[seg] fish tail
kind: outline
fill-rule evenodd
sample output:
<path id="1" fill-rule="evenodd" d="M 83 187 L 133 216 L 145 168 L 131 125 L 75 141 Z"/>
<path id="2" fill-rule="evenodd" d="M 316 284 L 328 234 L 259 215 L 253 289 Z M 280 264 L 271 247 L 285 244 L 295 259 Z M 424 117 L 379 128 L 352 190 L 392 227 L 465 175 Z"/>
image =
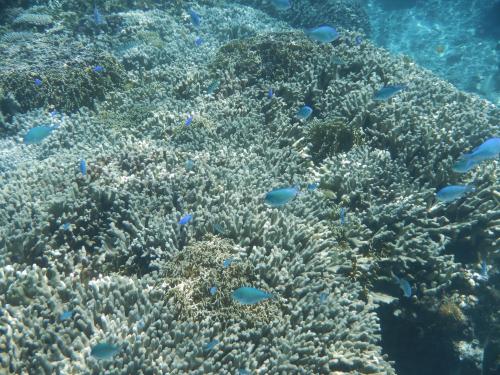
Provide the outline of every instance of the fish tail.
<path id="1" fill-rule="evenodd" d="M 454 164 L 452 168 L 453 171 L 459 173 L 465 173 L 467 172 L 475 166 L 475 162 L 472 157 L 472 154 L 462 154 Z"/>

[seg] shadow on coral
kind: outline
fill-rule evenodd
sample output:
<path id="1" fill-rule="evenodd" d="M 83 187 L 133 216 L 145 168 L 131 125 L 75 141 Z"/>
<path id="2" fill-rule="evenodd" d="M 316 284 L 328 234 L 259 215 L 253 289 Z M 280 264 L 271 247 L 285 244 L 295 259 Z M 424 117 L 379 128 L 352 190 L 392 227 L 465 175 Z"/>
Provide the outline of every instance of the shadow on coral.
<path id="1" fill-rule="evenodd" d="M 394 305 L 384 305 L 379 308 L 379 316 L 382 329 L 382 345 L 383 349 L 395 363 L 397 374 L 402 375 L 449 375 L 456 374 L 462 366 L 452 344 L 451 334 L 447 329 L 447 324 L 437 324 L 438 319 L 430 315 L 428 311 L 421 310 L 417 314 L 420 318 L 414 319 L 414 313 L 409 313 L 409 308 L 403 304 L 400 309 L 404 311 L 396 315 Z"/>

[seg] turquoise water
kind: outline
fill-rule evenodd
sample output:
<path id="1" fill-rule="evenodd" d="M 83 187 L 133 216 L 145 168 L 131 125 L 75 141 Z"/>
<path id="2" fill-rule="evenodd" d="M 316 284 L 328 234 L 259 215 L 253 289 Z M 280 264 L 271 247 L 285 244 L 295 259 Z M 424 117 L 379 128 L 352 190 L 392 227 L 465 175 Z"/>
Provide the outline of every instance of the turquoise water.
<path id="1" fill-rule="evenodd" d="M 497 1 L 393 0 L 267 0 L 167 2 L 143 0 L 81 1 L 3 0 L 0 9 L 0 374 L 315 374 L 488 375 L 500 373 L 499 263 L 500 213 L 498 173 L 500 134 Z"/>
<path id="2" fill-rule="evenodd" d="M 394 53 L 411 56 L 418 64 L 432 71 L 440 77 L 452 83 L 462 90 L 477 94 L 498 105 L 500 98 L 500 49 L 499 45 L 500 3 L 494 0 L 460 1 L 433 0 L 427 1 L 403 1 L 367 0 L 365 4 L 372 28 L 371 36 L 376 43 Z"/>

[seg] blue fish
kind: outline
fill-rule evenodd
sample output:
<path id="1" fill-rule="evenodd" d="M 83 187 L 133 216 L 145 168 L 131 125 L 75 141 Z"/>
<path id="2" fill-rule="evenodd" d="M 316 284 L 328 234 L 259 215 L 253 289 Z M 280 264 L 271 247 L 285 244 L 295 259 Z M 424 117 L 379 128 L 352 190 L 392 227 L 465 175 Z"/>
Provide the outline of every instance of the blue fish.
<path id="1" fill-rule="evenodd" d="M 451 202 L 462 197 L 464 195 L 469 192 L 474 192 L 476 188 L 472 185 L 451 185 L 445 187 L 441 189 L 436 193 L 436 197 L 439 201 L 446 202 Z"/>
<path id="2" fill-rule="evenodd" d="M 218 343 L 219 345 L 219 341 L 218 339 L 214 339 L 204 345 L 204 351 L 209 351 L 214 348 Z"/>
<path id="3" fill-rule="evenodd" d="M 207 93 L 210 94 L 211 94 L 218 90 L 219 86 L 220 86 L 220 82 L 217 80 L 215 80 L 211 82 L 207 89 Z"/>
<path id="4" fill-rule="evenodd" d="M 184 225 L 188 223 L 192 219 L 192 215 L 190 214 L 188 214 L 184 216 L 179 220 L 178 224 L 179 223 L 180 225 Z"/>
<path id="5" fill-rule="evenodd" d="M 356 45 L 360 45 L 362 43 L 362 39 L 361 36 L 356 36 L 355 41 Z"/>
<path id="6" fill-rule="evenodd" d="M 194 161 L 190 159 L 188 159 L 185 163 L 185 168 L 187 171 L 191 171 L 194 167 Z"/>
<path id="7" fill-rule="evenodd" d="M 328 295 L 329 294 L 325 292 L 321 292 L 319 296 L 320 303 L 324 303 L 327 299 Z"/>
<path id="8" fill-rule="evenodd" d="M 225 269 L 229 267 L 232 263 L 234 259 L 232 257 L 224 260 L 223 261 L 223 268 Z"/>
<path id="9" fill-rule="evenodd" d="M 189 9 L 188 12 L 190 16 L 192 24 L 196 27 L 199 27 L 201 23 L 201 19 L 200 15 L 193 10 L 191 9 Z"/>
<path id="10" fill-rule="evenodd" d="M 185 121 L 185 126 L 189 126 L 192 122 L 193 121 L 193 117 L 194 116 L 190 115 L 189 116 Z"/>
<path id="11" fill-rule="evenodd" d="M 267 299 L 272 298 L 272 294 L 268 293 L 256 288 L 250 287 L 241 287 L 233 291 L 232 296 L 233 299 L 241 304 L 247 305 L 251 305 L 256 304 Z"/>
<path id="12" fill-rule="evenodd" d="M 102 15 L 95 4 L 94 3 L 93 14 L 93 20 L 96 25 L 101 25 L 106 24 L 106 20 L 104 16 L 102 16 Z"/>
<path id="13" fill-rule="evenodd" d="M 61 229 L 65 230 L 63 231 L 67 231 L 71 230 L 71 223 L 65 223 L 61 225 Z"/>
<path id="14" fill-rule="evenodd" d="M 267 95 L 268 99 L 271 99 L 273 96 L 273 89 L 271 88 L 270 87 Z"/>
<path id="15" fill-rule="evenodd" d="M 52 125 L 52 126 L 45 125 L 41 125 L 33 128 L 29 130 L 26 134 L 23 139 L 23 143 L 27 145 L 30 144 L 38 144 L 40 143 L 51 134 L 53 130 L 57 129 L 59 126 Z"/>
<path id="16" fill-rule="evenodd" d="M 461 155 L 456 163 L 453 165 L 452 170 L 458 173 L 465 173 L 481 162 L 486 160 L 495 159 L 499 157 L 500 151 L 500 138 L 495 137 L 487 140 L 479 146 L 472 150 L 472 152 L 468 154 Z"/>
<path id="17" fill-rule="evenodd" d="M 488 280 L 488 265 L 487 267 L 486 259 L 482 259 L 481 264 L 481 272 L 480 274 L 481 280 L 485 280 L 484 281 Z"/>
<path id="18" fill-rule="evenodd" d="M 339 38 L 339 34 L 335 28 L 328 26 L 324 25 L 326 26 L 321 26 L 311 30 L 307 31 L 306 34 L 312 39 L 319 42 L 324 43 L 329 43 Z"/>
<path id="19" fill-rule="evenodd" d="M 56 110 L 52 110 L 54 111 L 49 112 L 50 115 L 53 119 L 57 114 L 58 116 L 58 111 Z"/>
<path id="20" fill-rule="evenodd" d="M 314 191 L 318 188 L 319 184 L 317 183 L 309 183 L 307 186 L 307 190 L 310 191 Z"/>
<path id="21" fill-rule="evenodd" d="M 196 46 L 201 46 L 199 45 L 203 44 L 204 40 L 201 37 L 197 36 L 195 37 L 195 41 L 194 41 Z"/>
<path id="22" fill-rule="evenodd" d="M 73 315 L 73 311 L 63 311 L 59 316 L 59 320 L 62 321 L 68 320 L 71 319 L 72 315 Z"/>
<path id="23" fill-rule="evenodd" d="M 116 355 L 120 350 L 120 346 L 116 345 L 110 343 L 104 342 L 102 343 L 97 344 L 91 348 L 91 355 L 97 359 L 102 360 L 110 359 L 111 358 Z"/>
<path id="24" fill-rule="evenodd" d="M 99 65 L 98 65 L 96 66 L 92 69 L 92 70 L 97 73 L 103 72 L 104 71 L 104 67 L 103 67 Z"/>
<path id="25" fill-rule="evenodd" d="M 384 86 L 380 89 L 374 94 L 373 99 L 377 101 L 385 101 L 391 98 L 401 91 L 406 89 L 407 87 L 408 86 L 402 84 L 400 85 L 390 85 Z"/>
<path id="26" fill-rule="evenodd" d="M 340 224 L 343 225 L 346 223 L 346 209 L 343 207 L 341 207 L 340 212 Z"/>
<path id="27" fill-rule="evenodd" d="M 216 294 L 217 290 L 217 287 L 216 286 L 212 286 L 209 290 L 209 291 L 212 296 Z"/>
<path id="28" fill-rule="evenodd" d="M 397 277 L 398 276 L 394 276 L 396 281 L 403 292 L 403 294 L 405 297 L 410 298 L 412 294 L 412 288 L 410 284 L 406 279 Z"/>
<path id="29" fill-rule="evenodd" d="M 83 177 L 85 177 L 87 172 L 87 165 L 85 159 L 81 159 L 79 164 L 79 168 L 81 173 Z"/>
<path id="30" fill-rule="evenodd" d="M 470 158 L 462 156 L 452 165 L 452 170 L 457 173 L 465 173 L 467 172 L 477 165 L 474 161 L 470 160 Z"/>
<path id="31" fill-rule="evenodd" d="M 297 118 L 304 121 L 308 119 L 312 113 L 313 112 L 312 108 L 306 105 L 302 107 L 301 107 L 296 114 L 296 118 Z"/>
<path id="32" fill-rule="evenodd" d="M 265 203 L 273 207 L 278 207 L 283 206 L 295 198 L 299 191 L 298 187 L 287 187 L 289 188 L 284 188 L 272 190 L 272 191 L 267 193 L 264 199 Z"/>
<path id="33" fill-rule="evenodd" d="M 291 8 L 291 2 L 288 0 L 271 0 L 271 4 L 278 10 L 283 11 L 287 10 Z"/>
<path id="34" fill-rule="evenodd" d="M 224 234 L 225 232 L 223 228 L 220 224 L 217 223 L 212 225 L 212 229 L 215 234 Z"/>
<path id="35" fill-rule="evenodd" d="M 42 84 L 42 80 L 38 78 L 36 78 L 35 77 L 34 82 L 36 86 L 41 86 Z"/>

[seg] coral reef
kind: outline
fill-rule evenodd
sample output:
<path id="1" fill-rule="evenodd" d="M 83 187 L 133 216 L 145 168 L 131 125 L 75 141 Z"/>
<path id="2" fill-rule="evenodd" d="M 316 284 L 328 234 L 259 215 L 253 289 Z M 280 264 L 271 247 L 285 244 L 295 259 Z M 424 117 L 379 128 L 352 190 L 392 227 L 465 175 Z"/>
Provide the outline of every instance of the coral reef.
<path id="1" fill-rule="evenodd" d="M 291 26 L 299 28 L 311 28 L 326 24 L 345 29 L 361 32 L 368 35 L 370 32 L 370 26 L 366 12 L 359 1 L 333 0 L 318 1 L 306 0 L 297 0 L 291 1 L 291 8 L 286 10 L 277 10 L 271 1 L 263 2 L 256 0 L 239 0 L 240 3 L 262 9 L 277 19 L 288 22 Z"/>
<path id="2" fill-rule="evenodd" d="M 198 6 L 203 22 L 196 30 L 181 9 L 120 10 L 109 15 L 122 29 L 83 33 L 82 63 L 65 78 L 69 90 L 41 101 L 15 94 L 24 85 L 0 79 L 2 113 L 13 114 L 5 118 L 0 165 L 0 294 L 2 326 L 0 368 L 9 373 L 107 373 L 234 374 L 241 370 L 259 374 L 394 373 L 412 370 L 428 374 L 467 371 L 479 374 L 483 347 L 488 368 L 492 366 L 498 343 L 485 333 L 498 331 L 498 255 L 499 219 L 497 161 L 486 162 L 463 176 L 450 172 L 455 158 L 495 134 L 499 110 L 486 101 L 461 92 L 403 57 L 395 58 L 366 41 L 356 43 L 356 32 L 343 31 L 340 39 L 331 44 L 315 44 L 300 31 L 284 32 L 286 25 L 276 22 L 270 30 L 262 29 L 270 19 L 260 11 L 239 5 L 228 6 L 234 21 L 222 5 L 203 3 Z M 50 119 L 60 126 L 40 145 L 23 145 L 18 141 L 31 126 L 48 121 L 47 109 L 58 97 L 65 114 Z M 475 182 L 476 192 L 448 205 L 434 203 L 434 191 L 445 184 Z M 281 209 L 265 206 L 262 196 L 274 187 L 301 186 L 301 194 Z M 254 286 L 272 294 L 273 298 L 251 307 L 234 303 L 230 292 L 241 286 Z M 105 341 L 118 345 L 121 351 L 111 360 L 98 361 L 89 354 L 92 346 Z M 408 83 L 408 88 L 386 102 L 373 102 L 373 95 L 383 84 Z M 453 366 L 444 369 L 431 360 L 407 353 L 428 353 L 431 347 Z M 490 282 L 475 277 L 479 259 L 487 259 Z M 313 115 L 305 122 L 294 117 L 303 104 L 313 107 Z M 408 280 L 412 296 L 404 297 L 393 276 Z M 40 52 L 40 68 L 52 72 L 48 53 Z M 77 165 L 83 157 L 87 162 L 87 174 L 83 176 Z M 26 35 L 3 34 L 23 45 Z M 15 45 L 4 52 L 12 68 Z M 51 84 L 43 75 L 41 87 L 31 86 L 31 93 Z M 206 45 L 194 46 L 194 36 L 203 35 Z M 58 319 L 63 310 L 74 312 L 69 320 Z M 42 45 L 52 35 L 36 38 L 35 47 Z M 318 180 L 319 188 L 310 192 L 304 187 Z M 193 219 L 181 226 L 179 219 L 189 213 Z M 74 53 L 74 43 L 69 46 L 56 54 Z M 255 20 L 243 28 L 234 26 L 241 20 Z M 102 73 L 91 70 L 96 65 L 106 67 Z M 67 23 L 78 29 L 82 23 Z M 224 259 L 234 259 L 226 268 Z"/>
<path id="3" fill-rule="evenodd" d="M 95 100 L 102 100 L 107 92 L 122 84 L 125 78 L 123 69 L 118 61 L 111 55 L 105 51 L 87 47 L 73 41 L 61 39 L 61 37 L 47 37 L 40 35 L 35 35 L 32 39 L 22 40 L 17 39 L 17 43 L 12 43 L 4 39 L 2 45 L 3 62 L 0 71 L 0 85 L 3 95 L 1 108 L 4 115 L 11 117 L 14 113 L 23 112 L 40 107 L 55 109 L 66 112 L 73 112 L 84 106 L 92 108 Z M 95 66 L 102 66 L 104 70 L 99 72 L 95 70 Z M 35 58 L 30 57 L 34 50 L 36 54 Z M 63 44 L 66 48 L 61 48 L 59 44 Z"/>

